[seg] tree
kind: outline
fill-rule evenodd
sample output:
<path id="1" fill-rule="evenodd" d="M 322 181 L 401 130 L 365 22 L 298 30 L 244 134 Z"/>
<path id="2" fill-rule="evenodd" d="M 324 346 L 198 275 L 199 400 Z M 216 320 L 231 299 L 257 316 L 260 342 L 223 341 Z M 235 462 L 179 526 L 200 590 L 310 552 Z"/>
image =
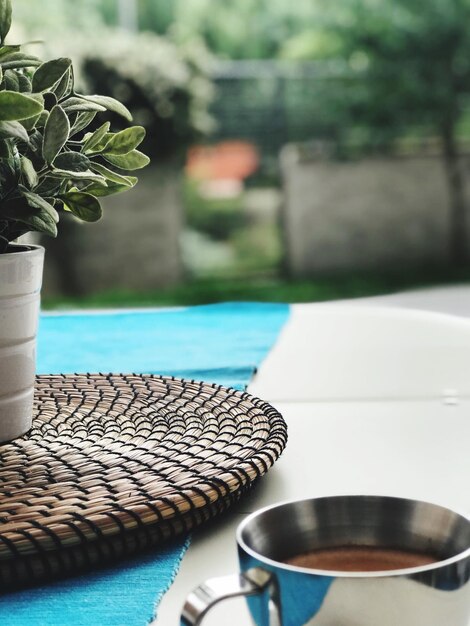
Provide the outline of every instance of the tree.
<path id="1" fill-rule="evenodd" d="M 119 99 L 131 110 L 137 122 L 147 128 L 146 148 L 156 159 L 167 160 L 183 154 L 187 144 L 199 139 L 212 129 L 214 122 L 209 112 L 209 106 L 213 96 L 213 87 L 209 72 L 213 59 L 203 44 L 194 37 L 188 42 L 175 43 L 169 36 L 159 36 L 152 32 L 132 32 L 132 30 L 116 28 L 119 17 L 117 10 L 126 0 L 101 0 L 82 0 L 78 3 L 67 0 L 44 0 L 40 3 L 31 5 L 30 0 L 15 0 L 15 13 L 24 35 L 29 40 L 46 40 L 47 45 L 35 44 L 30 46 L 33 51 L 40 50 L 45 57 L 69 57 L 73 59 L 75 80 L 81 89 L 110 96 L 119 95 Z M 169 0 L 158 0 L 154 16 L 168 16 L 163 9 L 169 7 Z M 139 20 L 153 4 L 140 0 L 136 4 Z M 16 34 L 11 39 L 11 43 L 16 43 Z"/>
<path id="2" fill-rule="evenodd" d="M 294 3 L 286 0 L 216 0 L 172 0 L 174 8 L 174 21 L 173 30 L 176 36 L 188 38 L 195 35 L 200 35 L 214 54 L 226 59 L 264 59 L 277 57 L 285 41 L 305 28 L 306 23 L 313 23 L 319 17 L 317 3 L 310 0 L 298 0 Z M 161 5 L 164 0 L 152 0 L 157 5 Z M 142 0 L 145 4 L 151 0 Z"/>
<path id="3" fill-rule="evenodd" d="M 30 2 L 30 0 L 14 0 L 14 6 L 15 22 L 22 25 L 30 32 L 38 33 L 38 39 L 46 29 L 51 31 L 55 29 L 58 32 L 72 24 L 77 30 L 98 28 L 101 24 L 101 16 L 95 0 L 80 0 L 80 2 L 71 2 L 67 0 L 41 0 L 41 2 Z M 14 31 L 12 41 L 15 34 Z"/>
<path id="4" fill-rule="evenodd" d="M 411 128 L 434 135 L 440 138 L 451 203 L 451 234 L 450 247 L 453 261 L 457 266 L 468 261 L 467 241 L 469 222 L 464 190 L 464 178 L 459 158 L 459 128 L 464 120 L 470 93 L 470 0 L 342 0 L 341 6 L 329 4 L 330 22 L 325 31 L 342 44 L 334 53 L 354 67 L 358 67 L 361 80 L 354 98 L 346 98 L 343 103 L 343 114 L 353 113 L 357 123 L 365 125 L 384 140 L 390 141 Z"/>

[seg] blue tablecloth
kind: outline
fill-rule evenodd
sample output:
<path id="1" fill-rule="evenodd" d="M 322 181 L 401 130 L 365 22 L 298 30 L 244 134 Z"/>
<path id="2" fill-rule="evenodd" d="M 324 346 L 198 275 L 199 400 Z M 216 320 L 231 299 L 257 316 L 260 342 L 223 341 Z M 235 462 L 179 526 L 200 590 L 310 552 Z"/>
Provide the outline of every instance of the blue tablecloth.
<path id="1" fill-rule="evenodd" d="M 289 306 L 280 304 L 237 303 L 175 309 L 104 313 L 44 315 L 40 323 L 38 358 L 38 373 L 112 372 L 117 373 L 128 372 L 166 374 L 218 383 L 242 389 L 247 385 L 257 366 L 269 351 L 288 316 Z M 145 626 L 154 616 L 159 601 L 174 579 L 189 542 L 187 537 L 178 542 L 155 550 L 143 557 L 132 559 L 93 573 L 0 596 L 0 626 Z"/>

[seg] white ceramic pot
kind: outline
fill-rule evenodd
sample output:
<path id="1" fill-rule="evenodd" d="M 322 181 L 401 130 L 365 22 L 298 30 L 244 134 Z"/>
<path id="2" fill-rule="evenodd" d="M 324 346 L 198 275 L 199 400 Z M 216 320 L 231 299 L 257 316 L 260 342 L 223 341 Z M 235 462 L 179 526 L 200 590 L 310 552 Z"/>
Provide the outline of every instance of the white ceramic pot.
<path id="1" fill-rule="evenodd" d="M 31 428 L 36 364 L 36 337 L 38 324 L 43 267 L 44 250 L 41 246 L 23 245 L 11 245 L 11 252 L 0 254 L 0 442 L 11 440 L 27 432 Z"/>

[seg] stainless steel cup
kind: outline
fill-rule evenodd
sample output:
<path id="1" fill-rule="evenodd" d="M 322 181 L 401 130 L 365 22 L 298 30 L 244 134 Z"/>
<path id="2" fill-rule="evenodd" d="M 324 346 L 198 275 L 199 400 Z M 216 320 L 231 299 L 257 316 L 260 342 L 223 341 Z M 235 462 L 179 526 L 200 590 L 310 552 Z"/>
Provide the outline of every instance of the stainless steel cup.
<path id="1" fill-rule="evenodd" d="M 434 504 L 401 498 L 374 496 L 337 496 L 310 499 L 271 506 L 249 516 L 238 528 L 237 537 L 241 574 L 207 581 L 191 594 L 184 605 L 181 622 L 185 626 L 197 626 L 211 607 L 225 598 L 245 595 L 256 626 L 470 626 L 470 518 Z M 317 549 L 350 546 L 355 545 L 388 548 L 432 554 L 438 560 L 428 565 L 404 569 L 368 572 L 350 572 L 307 569 L 285 564 L 285 559 Z"/>

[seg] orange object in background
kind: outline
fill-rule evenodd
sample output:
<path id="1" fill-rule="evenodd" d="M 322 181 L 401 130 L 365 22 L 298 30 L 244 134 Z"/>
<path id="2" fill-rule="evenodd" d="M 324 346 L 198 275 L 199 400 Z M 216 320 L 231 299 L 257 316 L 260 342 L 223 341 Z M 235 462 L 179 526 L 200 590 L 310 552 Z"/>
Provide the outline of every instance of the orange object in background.
<path id="1" fill-rule="evenodd" d="M 237 141 L 227 141 L 211 146 L 194 146 L 188 150 L 186 172 L 189 177 L 200 180 L 212 181 L 221 180 L 229 180 L 242 181 L 255 172 L 259 165 L 259 156 L 256 147 L 249 142 Z"/>

